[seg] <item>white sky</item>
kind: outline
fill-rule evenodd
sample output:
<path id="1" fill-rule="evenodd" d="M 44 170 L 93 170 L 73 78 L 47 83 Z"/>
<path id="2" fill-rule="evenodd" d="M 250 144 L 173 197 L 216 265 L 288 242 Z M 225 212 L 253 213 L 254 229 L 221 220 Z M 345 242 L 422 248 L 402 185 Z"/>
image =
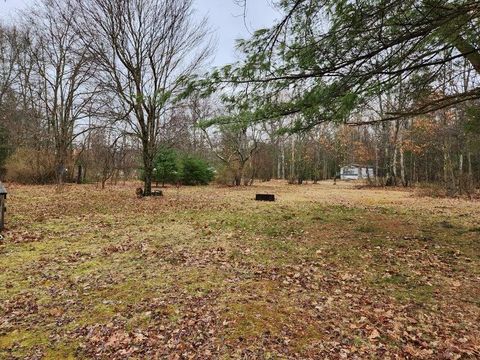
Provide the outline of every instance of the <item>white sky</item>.
<path id="1" fill-rule="evenodd" d="M 247 0 L 247 16 L 245 22 L 243 15 L 243 8 L 235 4 L 234 0 L 195 0 L 195 6 L 198 11 L 199 16 L 207 15 L 209 19 L 218 41 L 217 52 L 212 65 L 219 66 L 233 62 L 238 59 L 235 53 L 235 40 L 241 38 L 248 38 L 255 29 L 269 27 L 280 15 L 271 5 L 271 0 Z M 14 22 L 15 17 L 18 16 L 17 10 L 25 8 L 34 3 L 34 0 L 0 0 L 0 20 L 7 22 Z"/>

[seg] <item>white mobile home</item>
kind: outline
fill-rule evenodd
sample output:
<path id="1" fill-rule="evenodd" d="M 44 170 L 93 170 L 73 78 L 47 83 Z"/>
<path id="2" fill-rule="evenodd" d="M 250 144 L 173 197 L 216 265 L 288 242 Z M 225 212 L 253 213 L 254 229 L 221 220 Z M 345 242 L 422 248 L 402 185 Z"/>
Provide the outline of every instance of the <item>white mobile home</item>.
<path id="1" fill-rule="evenodd" d="M 340 180 L 350 180 L 369 179 L 374 179 L 374 167 L 366 165 L 350 164 L 351 165 L 342 166 L 340 170 Z"/>

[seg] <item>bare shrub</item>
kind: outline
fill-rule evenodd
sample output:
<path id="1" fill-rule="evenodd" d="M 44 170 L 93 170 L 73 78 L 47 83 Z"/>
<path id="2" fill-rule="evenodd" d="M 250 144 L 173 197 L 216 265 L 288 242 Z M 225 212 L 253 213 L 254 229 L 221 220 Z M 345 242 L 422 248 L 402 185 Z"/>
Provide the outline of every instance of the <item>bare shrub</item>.
<path id="1" fill-rule="evenodd" d="M 6 180 L 26 184 L 39 184 L 48 183 L 54 181 L 56 175 L 55 170 L 55 158 L 54 154 L 42 149 L 43 150 L 39 150 L 28 148 L 18 148 L 12 156 L 6 161 Z"/>

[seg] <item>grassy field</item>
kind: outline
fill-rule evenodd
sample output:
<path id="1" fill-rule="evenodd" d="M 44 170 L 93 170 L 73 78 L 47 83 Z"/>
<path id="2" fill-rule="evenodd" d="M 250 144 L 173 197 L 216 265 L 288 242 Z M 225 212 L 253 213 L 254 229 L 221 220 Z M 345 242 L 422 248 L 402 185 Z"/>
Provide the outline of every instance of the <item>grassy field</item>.
<path id="1" fill-rule="evenodd" d="M 280 182 L 272 182 L 244 188 L 167 188 L 163 198 L 136 199 L 134 185 L 109 187 L 103 192 L 92 185 L 68 186 L 60 193 L 50 186 L 9 186 L 7 230 L 0 244 L 0 358 L 62 359 L 89 358 L 112 359 L 231 359 L 356 359 L 431 359 L 472 359 L 480 357 L 480 203 L 456 199 L 419 198 L 409 191 L 357 189 L 351 184 L 286 185 Z M 274 203 L 253 202 L 255 192 L 274 192 L 279 200 Z"/>

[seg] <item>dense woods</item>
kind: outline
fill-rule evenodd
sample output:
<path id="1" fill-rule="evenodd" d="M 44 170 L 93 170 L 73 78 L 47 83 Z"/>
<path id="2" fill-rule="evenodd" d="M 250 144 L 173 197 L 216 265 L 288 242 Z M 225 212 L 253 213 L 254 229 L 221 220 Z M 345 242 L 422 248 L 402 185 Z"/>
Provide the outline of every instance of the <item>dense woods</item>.
<path id="1" fill-rule="evenodd" d="M 238 49 L 245 54 L 241 62 L 209 72 L 208 63 L 215 50 L 207 19 L 198 19 L 192 0 L 84 0 L 80 1 L 42 0 L 36 9 L 24 12 L 15 25 L 0 25 L 0 166 L 2 179 L 28 183 L 98 182 L 103 188 L 108 181 L 143 178 L 147 195 L 158 176 L 155 163 L 165 148 L 208 162 L 218 182 L 233 185 L 248 185 L 257 180 L 282 179 L 294 183 L 332 179 L 338 174 L 341 165 L 355 163 L 373 166 L 375 175 L 370 181 L 372 185 L 415 186 L 419 184 L 434 185 L 450 195 L 474 193 L 480 182 L 480 139 L 478 23 L 479 5 L 471 1 L 429 1 L 417 6 L 412 2 L 355 2 L 289 0 L 277 4 L 284 16 L 270 29 L 258 30 L 251 39 L 238 41 Z"/>

